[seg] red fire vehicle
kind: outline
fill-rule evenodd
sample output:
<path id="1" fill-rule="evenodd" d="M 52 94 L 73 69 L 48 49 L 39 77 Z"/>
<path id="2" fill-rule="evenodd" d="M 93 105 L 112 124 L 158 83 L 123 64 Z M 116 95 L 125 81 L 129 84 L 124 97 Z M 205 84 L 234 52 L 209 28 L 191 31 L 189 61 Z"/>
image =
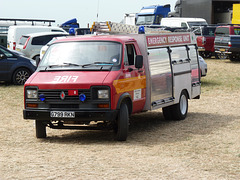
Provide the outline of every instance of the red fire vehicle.
<path id="1" fill-rule="evenodd" d="M 98 129 L 104 127 L 110 127 L 116 131 L 116 140 L 123 141 L 127 139 L 129 124 L 129 115 L 159 108 L 163 108 L 163 114 L 166 119 L 179 120 L 183 120 L 187 116 L 188 106 L 188 99 L 196 99 L 200 97 L 200 76 L 199 65 L 196 41 L 194 34 L 188 33 L 144 34 L 110 35 L 103 35 L 79 36 L 62 39 L 55 42 L 50 46 L 40 63 L 36 72 L 29 78 L 24 87 L 25 101 L 25 106 L 23 113 L 25 119 L 31 119 L 35 120 L 37 138 L 46 138 L 46 127 L 58 129 Z"/>

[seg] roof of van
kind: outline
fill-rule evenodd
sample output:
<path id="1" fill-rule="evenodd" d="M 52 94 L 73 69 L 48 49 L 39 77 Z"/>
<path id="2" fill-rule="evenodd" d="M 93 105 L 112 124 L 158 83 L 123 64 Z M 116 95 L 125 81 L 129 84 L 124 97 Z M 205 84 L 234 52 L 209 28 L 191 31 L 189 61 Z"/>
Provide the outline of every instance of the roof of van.
<path id="1" fill-rule="evenodd" d="M 9 28 L 13 28 L 13 29 L 17 28 L 21 29 L 26 28 L 41 28 L 56 29 L 61 29 L 63 28 L 51 26 L 37 26 L 33 25 L 35 26 L 31 25 L 17 25 L 19 26 L 13 25 L 13 26 L 9 26 Z"/>
<path id="2" fill-rule="evenodd" d="M 190 22 L 199 21 L 204 21 L 205 23 L 206 20 L 202 18 L 192 18 L 178 17 L 172 17 L 168 18 L 162 18 L 162 20 L 165 19 L 171 20 L 169 19 L 173 20 L 177 20 L 182 21 L 180 20 L 187 21 L 192 21 Z"/>
<path id="3" fill-rule="evenodd" d="M 40 36 L 51 35 L 55 35 L 62 34 L 64 36 L 65 35 L 69 35 L 69 33 L 65 32 L 38 32 L 36 33 L 31 33 L 22 35 L 24 36 L 28 36 L 35 37 Z"/>

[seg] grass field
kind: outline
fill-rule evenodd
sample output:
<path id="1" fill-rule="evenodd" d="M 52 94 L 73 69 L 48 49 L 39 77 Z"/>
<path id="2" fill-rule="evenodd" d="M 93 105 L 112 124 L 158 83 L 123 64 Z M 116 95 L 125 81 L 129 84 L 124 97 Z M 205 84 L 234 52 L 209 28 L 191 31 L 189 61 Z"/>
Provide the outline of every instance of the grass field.
<path id="1" fill-rule="evenodd" d="M 58 130 L 47 129 L 48 138 L 41 140 L 35 138 L 35 130 L 33 121 L 22 119 L 23 101 L 23 86 L 17 86 L 0 84 L 0 117 L 1 121 L 0 132 L 0 179 L 6 180 L 9 179 L 180 179 L 187 179 L 192 180 L 205 179 L 209 180 L 230 179 L 238 180 L 240 176 L 240 112 L 239 107 L 240 103 L 240 63 L 234 63 L 227 60 L 222 60 L 208 59 L 206 61 L 208 65 L 208 72 L 207 76 L 202 78 L 202 92 L 200 100 L 191 100 L 189 103 L 189 113 L 186 120 L 177 122 L 171 121 L 165 121 L 160 110 L 149 112 L 132 116 L 130 120 L 130 130 L 127 142 L 116 142 L 112 132 L 104 131 L 92 131 Z"/>

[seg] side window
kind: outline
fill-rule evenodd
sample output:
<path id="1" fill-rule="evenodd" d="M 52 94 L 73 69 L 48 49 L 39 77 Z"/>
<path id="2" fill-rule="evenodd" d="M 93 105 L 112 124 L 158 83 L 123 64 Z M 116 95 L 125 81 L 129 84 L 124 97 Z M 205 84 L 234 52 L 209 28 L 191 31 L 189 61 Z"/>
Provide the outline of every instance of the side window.
<path id="1" fill-rule="evenodd" d="M 42 36 L 33 38 L 32 43 L 32 45 L 45 45 L 51 40 L 53 40 L 51 39 L 55 36 L 51 35 L 46 35 L 48 36 Z"/>
<path id="2" fill-rule="evenodd" d="M 219 27 L 221 28 L 217 28 L 215 34 L 219 36 L 225 36 L 229 35 L 229 28 L 225 27 Z"/>
<path id="3" fill-rule="evenodd" d="M 187 47 L 186 46 L 183 46 L 179 47 L 175 47 L 171 48 L 172 52 L 171 53 L 171 57 L 172 63 L 174 60 L 177 64 L 179 61 L 183 61 L 188 59 Z"/>
<path id="4" fill-rule="evenodd" d="M 186 28 L 188 27 L 186 23 L 181 23 L 181 27 L 185 27 L 183 28 L 187 27 Z"/>
<path id="5" fill-rule="evenodd" d="M 160 22 L 163 17 L 162 15 L 156 15 L 154 24 L 160 24 Z"/>
<path id="6" fill-rule="evenodd" d="M 12 57 L 15 56 L 11 53 L 3 49 L 1 49 L 0 54 L 2 53 L 7 57 Z"/>
<path id="7" fill-rule="evenodd" d="M 133 65 L 136 63 L 134 63 L 136 55 L 135 48 L 133 44 L 126 44 L 125 47 L 124 64 L 127 65 Z"/>

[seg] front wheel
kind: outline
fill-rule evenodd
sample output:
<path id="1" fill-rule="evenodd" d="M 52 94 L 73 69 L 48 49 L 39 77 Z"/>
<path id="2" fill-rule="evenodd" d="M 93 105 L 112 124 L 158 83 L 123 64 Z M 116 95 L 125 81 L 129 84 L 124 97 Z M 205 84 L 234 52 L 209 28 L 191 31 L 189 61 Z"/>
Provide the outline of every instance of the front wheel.
<path id="1" fill-rule="evenodd" d="M 30 76 L 31 75 L 30 71 L 24 68 L 19 68 L 21 69 L 17 69 L 14 73 L 12 78 L 13 82 L 13 84 L 18 85 L 23 85 L 27 80 Z"/>
<path id="2" fill-rule="evenodd" d="M 122 105 L 121 103 L 120 109 L 117 120 L 116 135 L 116 140 L 119 141 L 126 141 L 128 135 L 129 123 L 129 113 L 127 104 L 123 103 Z"/>

